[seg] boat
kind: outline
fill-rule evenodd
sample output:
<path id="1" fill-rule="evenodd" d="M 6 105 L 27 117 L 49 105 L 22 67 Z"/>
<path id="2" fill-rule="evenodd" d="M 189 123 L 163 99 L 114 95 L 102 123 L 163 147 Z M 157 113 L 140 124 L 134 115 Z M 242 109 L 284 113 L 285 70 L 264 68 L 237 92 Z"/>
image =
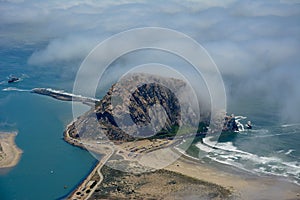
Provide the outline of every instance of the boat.
<path id="1" fill-rule="evenodd" d="M 8 83 L 12 83 L 20 81 L 20 78 L 13 76 L 8 79 Z"/>

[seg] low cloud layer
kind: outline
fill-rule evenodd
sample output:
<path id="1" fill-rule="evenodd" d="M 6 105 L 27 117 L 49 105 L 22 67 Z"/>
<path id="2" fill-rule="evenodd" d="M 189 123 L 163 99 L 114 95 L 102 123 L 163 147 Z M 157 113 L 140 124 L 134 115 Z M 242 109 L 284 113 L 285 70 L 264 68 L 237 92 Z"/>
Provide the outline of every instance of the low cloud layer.
<path id="1" fill-rule="evenodd" d="M 206 48 L 217 65 L 225 79 L 228 91 L 235 91 L 228 94 L 232 100 L 237 96 L 246 96 L 250 94 L 254 94 L 258 91 L 263 94 L 266 100 L 280 105 L 283 118 L 289 120 L 300 121 L 299 105 L 300 99 L 300 79 L 296 76 L 300 74 L 300 23 L 300 4 L 293 0 L 271 1 L 263 1 L 249 0 L 241 1 L 233 0 L 200 2 L 191 0 L 187 1 L 172 0 L 164 1 L 131 1 L 127 0 L 113 1 L 74 1 L 70 2 L 52 1 L 16 1 L 0 1 L 0 24 L 1 28 L 0 43 L 5 48 L 29 44 L 38 44 L 38 47 L 28 59 L 29 66 L 46 66 L 55 63 L 73 61 L 82 61 L 91 49 L 104 39 L 114 34 L 133 28 L 148 26 L 156 26 L 174 29 L 189 35 Z"/>

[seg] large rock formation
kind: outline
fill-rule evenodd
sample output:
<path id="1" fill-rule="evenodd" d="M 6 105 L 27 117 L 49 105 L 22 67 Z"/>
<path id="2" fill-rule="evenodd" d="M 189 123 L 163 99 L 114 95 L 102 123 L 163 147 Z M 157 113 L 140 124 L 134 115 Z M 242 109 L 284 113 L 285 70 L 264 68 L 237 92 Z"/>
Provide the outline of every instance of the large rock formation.
<path id="1" fill-rule="evenodd" d="M 121 79 L 118 83 L 114 84 L 100 102 L 96 104 L 94 108 L 80 117 L 68 128 L 71 137 L 78 137 L 98 139 L 106 137 L 111 140 L 118 141 L 130 141 L 136 138 L 147 137 L 154 137 L 159 134 L 163 133 L 169 136 L 176 133 L 179 126 L 183 126 L 188 130 L 196 132 L 199 122 L 200 112 L 198 112 L 198 102 L 193 102 L 192 99 L 189 86 L 182 80 L 170 78 L 165 78 L 142 74 L 134 74 Z"/>
<path id="2" fill-rule="evenodd" d="M 225 116 L 224 123 L 223 131 L 230 132 L 239 131 L 238 125 L 236 121 L 235 116 L 233 114 L 230 116 Z"/>

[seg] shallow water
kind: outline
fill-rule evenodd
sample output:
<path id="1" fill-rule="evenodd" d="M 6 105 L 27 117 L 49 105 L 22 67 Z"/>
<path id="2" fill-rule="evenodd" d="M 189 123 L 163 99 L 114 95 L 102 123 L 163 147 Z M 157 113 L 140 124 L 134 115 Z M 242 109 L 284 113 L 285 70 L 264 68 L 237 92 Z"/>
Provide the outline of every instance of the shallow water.
<path id="1" fill-rule="evenodd" d="M 63 141 L 63 132 L 65 127 L 72 119 L 71 103 L 63 102 L 47 97 L 34 94 L 28 92 L 10 91 L 1 91 L 9 85 L 5 83 L 0 86 L 0 131 L 19 131 L 16 140 L 16 144 L 24 152 L 18 165 L 11 169 L 0 174 L 0 199 L 57 199 L 69 193 L 89 172 L 96 162 L 95 158 L 88 152 L 70 145 Z M 30 83 L 29 78 L 14 87 L 30 88 Z"/>

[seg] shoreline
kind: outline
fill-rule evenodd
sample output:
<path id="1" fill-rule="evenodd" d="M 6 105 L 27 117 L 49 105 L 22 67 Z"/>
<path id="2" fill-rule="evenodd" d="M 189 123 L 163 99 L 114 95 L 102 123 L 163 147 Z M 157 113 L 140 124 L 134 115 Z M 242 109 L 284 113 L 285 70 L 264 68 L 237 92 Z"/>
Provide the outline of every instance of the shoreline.
<path id="1" fill-rule="evenodd" d="M 253 174 L 235 167 L 229 166 L 217 166 L 210 163 L 205 163 L 195 159 L 189 157 L 183 154 L 180 158 L 173 163 L 164 169 L 179 173 L 205 181 L 219 185 L 231 190 L 237 196 L 242 199 L 287 199 L 300 199 L 300 188 L 297 184 L 290 182 L 286 179 L 278 177 L 272 176 L 261 176 Z"/>
<path id="2" fill-rule="evenodd" d="M 114 152 L 111 147 L 107 145 L 108 146 L 105 145 L 101 154 L 103 156 L 95 165 L 91 170 L 88 175 L 81 180 L 78 184 L 75 189 L 65 196 L 66 199 L 75 199 L 79 200 L 83 199 L 87 199 L 92 195 L 94 191 L 97 187 L 102 181 L 103 180 L 103 176 L 100 171 L 103 166 L 106 162 L 114 153 Z M 91 151 L 96 152 L 96 151 L 92 149 L 88 149 L 83 143 L 79 142 L 75 139 L 70 137 L 69 132 L 69 127 L 75 122 L 74 120 L 68 124 L 65 131 L 64 132 L 63 137 L 66 142 L 76 147 L 82 148 L 82 149 Z M 94 180 L 96 175 L 101 179 L 98 181 Z M 110 152 L 108 150 L 109 148 Z"/>
<path id="3" fill-rule="evenodd" d="M 20 159 L 23 152 L 19 147 L 18 148 L 15 142 L 15 138 L 17 134 L 17 132 L 0 132 L 0 142 L 2 149 L 1 153 L 0 153 L 3 157 L 0 161 L 0 167 L 1 171 L 3 169 L 11 168 L 17 165 L 20 160 Z"/>
<path id="4" fill-rule="evenodd" d="M 182 155 L 176 161 L 163 169 L 211 183 L 215 184 L 230 190 L 237 199 L 298 199 L 300 198 L 299 190 L 300 192 L 300 188 L 299 186 L 284 179 L 272 176 L 259 176 L 231 166 L 227 166 L 217 167 L 211 163 L 205 163 L 202 161 L 181 153 L 179 150 L 173 147 L 173 152 Z M 88 176 L 83 179 L 81 183 L 78 184 L 77 188 L 68 195 L 67 194 L 67 199 L 88 199 L 93 193 L 97 187 L 103 180 L 103 176 L 100 171 L 103 166 L 115 152 L 110 146 L 102 144 L 103 148 L 101 152 L 103 156 L 99 162 L 95 166 Z M 69 128 L 74 122 L 73 120 L 67 127 L 64 133 L 64 140 L 70 144 L 88 150 L 99 153 L 99 148 L 93 150 L 90 145 L 85 146 L 82 142 L 78 142 L 78 140 L 70 137 L 68 133 Z M 95 183 L 93 179 L 96 176 L 100 177 L 99 181 Z M 86 189 L 93 185 L 92 189 L 85 193 Z M 110 152 L 106 150 L 110 148 Z M 152 161 L 156 163 L 160 161 Z"/>

